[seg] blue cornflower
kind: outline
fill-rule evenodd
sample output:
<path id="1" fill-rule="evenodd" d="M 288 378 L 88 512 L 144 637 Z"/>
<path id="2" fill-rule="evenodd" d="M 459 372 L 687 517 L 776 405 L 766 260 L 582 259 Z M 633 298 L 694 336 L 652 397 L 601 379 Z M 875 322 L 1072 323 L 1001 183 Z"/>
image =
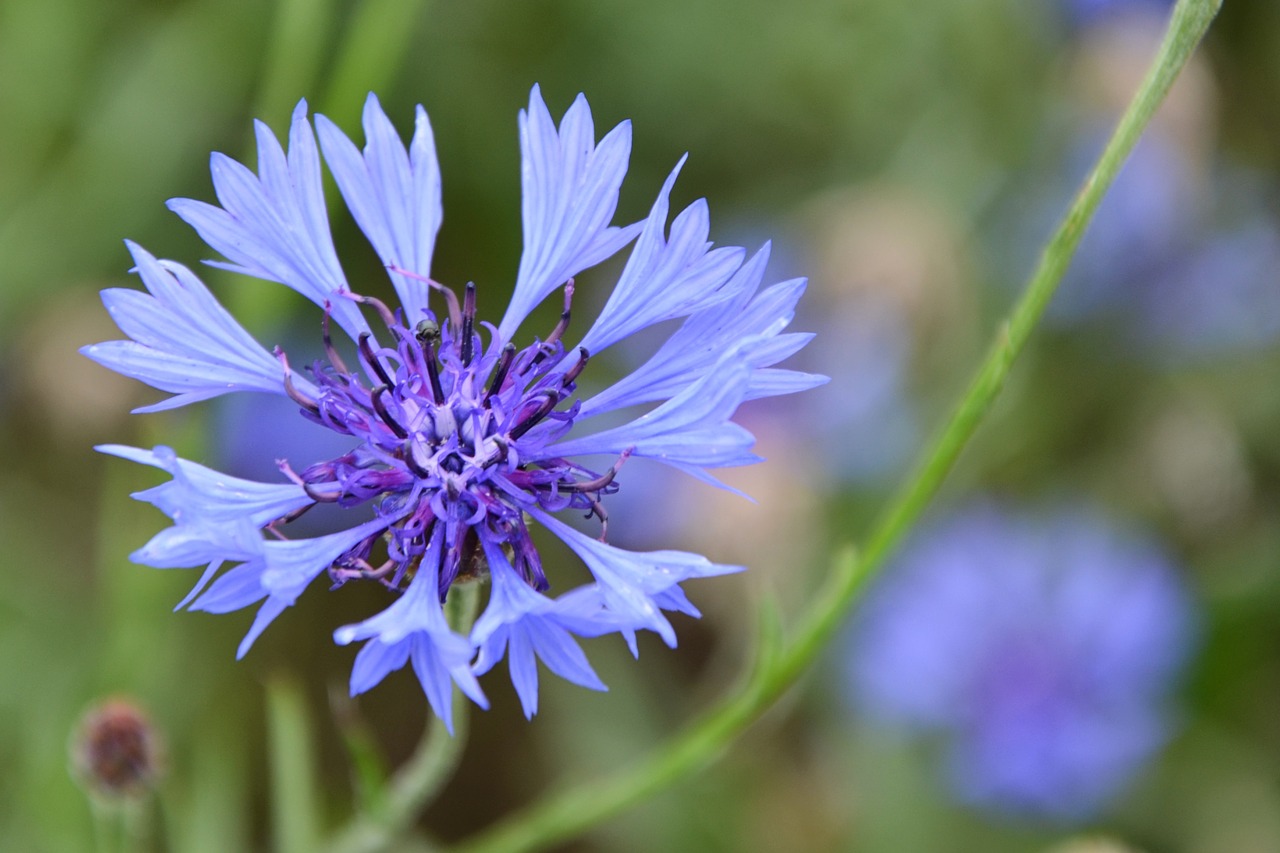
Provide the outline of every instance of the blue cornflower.
<path id="1" fill-rule="evenodd" d="M 964 510 L 916 535 L 883 581 L 869 594 L 867 605 L 853 627 L 847 673 L 854 699 L 872 718 L 939 735 L 947 745 L 951 786 L 963 800 L 997 811 L 1066 822 L 1088 819 L 1104 807 L 1163 743 L 1169 733 L 1169 696 L 1188 654 L 1194 630 L 1190 599 L 1173 564 L 1158 546 L 1088 510 L 1063 509 L 1042 518 L 1012 513 L 991 504 Z"/>
<path id="2" fill-rule="evenodd" d="M 239 654 L 322 573 L 337 587 L 354 580 L 379 583 L 390 597 L 383 612 L 334 632 L 339 645 L 365 641 L 352 667 L 351 692 L 361 693 L 410 662 L 434 711 L 449 724 L 453 683 L 482 707 L 488 704 L 476 678 L 505 656 L 526 716 L 537 711 L 537 658 L 558 675 L 588 688 L 604 689 L 574 637 L 618 632 L 635 647 L 636 631 L 650 629 L 674 647 L 675 635 L 664 609 L 698 615 L 679 584 L 742 569 L 679 551 L 629 552 L 607 544 L 603 498 L 619 489 L 618 472 L 627 457 L 650 458 L 716 484 L 706 469 L 755 463 L 752 435 L 730 420 L 742 401 L 805 390 L 826 378 L 772 367 L 808 343 L 810 335 L 785 332 L 805 283 L 795 279 L 760 290 L 769 246 L 748 257 L 743 248 L 712 248 L 706 201 L 695 201 L 667 224 L 670 192 L 683 158 L 667 179 L 646 220 L 622 227 L 611 225 L 630 152 L 630 124 L 624 121 L 597 143 L 587 101 L 580 95 L 557 128 L 536 87 L 520 118 L 524 246 L 510 303 L 498 326 L 477 322 L 473 283 L 460 294 L 431 279 L 431 260 L 442 217 L 440 178 L 430 123 L 421 106 L 407 149 L 372 94 L 365 105 L 363 152 L 323 115 L 309 121 L 305 101 L 293 113 L 287 153 L 265 125 L 257 123 L 258 173 L 219 153 L 210 165 L 219 205 L 178 198 L 168 205 L 228 260 L 211 265 L 287 285 L 322 307 L 324 359 L 296 371 L 283 351 L 268 352 L 243 329 L 188 268 L 128 244 L 147 293 L 125 288 L 103 291 L 104 304 L 128 339 L 85 347 L 87 357 L 175 396 L 138 411 L 158 411 L 242 390 L 282 395 L 298 404 L 298 429 L 327 429 L 348 439 L 349 451 L 328 460 L 280 460 L 281 483 L 268 484 L 233 478 L 177 457 L 165 446 L 147 450 L 111 445 L 99 450 L 167 470 L 172 480 L 137 495 L 174 521 L 131 558 L 157 568 L 206 567 L 183 606 L 220 613 L 262 603 Z M 321 183 L 321 152 L 351 213 L 385 265 L 401 305 L 396 309 L 350 290 L 333 246 Z M 576 395 L 579 376 L 598 353 L 641 329 L 670 320 L 684 321 L 650 359 L 629 376 L 585 400 Z M 636 242 L 608 301 L 577 344 L 566 346 L 575 276 Z M 587 564 L 589 582 L 555 599 L 529 529 L 534 521 L 556 534 Z M 453 585 L 481 576 L 491 579 L 489 601 L 467 636 L 449 626 L 442 606 Z M 317 538 L 291 538 L 287 523 L 319 503 L 351 510 L 360 523 Z M 545 340 L 518 334 L 527 314 L 557 290 L 563 290 L 563 314 Z M 581 510 L 600 519 L 598 540 L 553 518 L 561 510 Z M 356 344 L 350 367 L 330 336 L 334 322 Z M 592 418 L 609 412 L 612 427 L 591 431 Z M 618 411 L 645 404 L 647 411 L 619 422 Z"/>

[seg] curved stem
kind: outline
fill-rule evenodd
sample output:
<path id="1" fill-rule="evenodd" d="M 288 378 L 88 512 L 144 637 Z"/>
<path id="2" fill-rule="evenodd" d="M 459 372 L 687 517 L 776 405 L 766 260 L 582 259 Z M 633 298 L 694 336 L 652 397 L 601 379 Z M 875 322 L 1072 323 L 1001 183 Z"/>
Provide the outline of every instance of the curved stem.
<path id="1" fill-rule="evenodd" d="M 737 690 L 658 751 L 605 780 L 594 780 L 536 803 L 454 849 L 456 853 L 508 853 L 541 849 L 574 836 L 714 761 L 730 742 L 775 702 L 812 664 L 858 598 L 867 581 L 881 569 L 887 556 L 920 516 L 998 396 L 1016 358 L 1039 321 L 1061 279 L 1101 199 L 1219 9 L 1222 0 L 1179 0 L 1156 59 L 1102 154 L 1049 243 L 1012 314 L 1002 326 L 959 404 L 874 526 L 862 554 L 845 553 L 838 557 L 827 585 L 803 617 L 792 640 L 785 644 L 773 613 L 767 613 L 756 665 Z"/>

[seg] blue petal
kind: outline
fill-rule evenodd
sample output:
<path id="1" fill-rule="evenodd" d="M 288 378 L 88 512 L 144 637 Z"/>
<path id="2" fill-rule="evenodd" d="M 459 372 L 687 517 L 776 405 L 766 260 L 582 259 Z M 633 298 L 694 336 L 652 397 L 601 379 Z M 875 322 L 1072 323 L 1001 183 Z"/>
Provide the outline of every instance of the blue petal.
<path id="1" fill-rule="evenodd" d="M 276 616 L 294 603 L 305 587 L 346 551 L 364 539 L 386 528 L 388 520 L 375 519 L 349 530 L 309 540 L 299 540 L 260 542 L 260 554 L 222 575 L 191 606 L 192 610 L 223 613 L 239 609 L 266 598 L 250 630 L 240 645 L 238 656 L 243 657 L 257 637 Z"/>
<path id="2" fill-rule="evenodd" d="M 151 295 L 130 289 L 111 288 L 102 292 L 103 303 L 121 330 L 132 340 L 107 342 L 83 347 L 80 352 L 106 367 L 178 396 L 137 411 L 165 409 L 235 391 L 257 391 L 284 394 L 283 373 L 278 362 L 231 317 L 193 273 L 177 263 L 157 260 L 138 245 L 127 242 L 138 272 Z"/>
<path id="3" fill-rule="evenodd" d="M 429 278 L 434 247 L 442 219 L 441 182 L 432 129 L 424 108 L 417 107 L 415 133 L 408 151 L 374 95 L 370 92 L 364 108 L 363 121 L 366 143 L 363 153 L 323 114 L 315 117 L 319 141 L 326 160 L 350 211 L 384 263 Z M 392 282 L 404 307 L 409 326 L 413 326 L 427 308 L 429 287 L 425 282 L 392 272 Z"/>
<path id="4" fill-rule="evenodd" d="M 229 561 L 248 561 L 262 553 L 259 528 L 277 518 L 313 502 L 302 488 L 293 484 L 264 484 L 232 477 L 180 458 L 169 447 L 159 446 L 151 451 L 117 445 L 102 445 L 96 450 L 167 470 L 174 478 L 168 482 L 134 494 L 135 499 L 151 503 L 175 521 L 174 525 L 159 532 L 150 541 L 129 556 L 134 562 L 158 568 L 189 568 Z M 207 572 L 192 592 L 199 590 L 211 577 Z"/>
<path id="5" fill-rule="evenodd" d="M 144 545 L 130 554 L 130 561 L 155 568 L 192 568 L 217 562 L 249 560 L 259 553 L 261 540 L 259 529 L 246 521 L 212 521 L 204 519 L 193 519 L 161 530 Z"/>
<path id="6" fill-rule="evenodd" d="M 752 371 L 744 401 L 768 397 L 797 393 L 827 384 L 831 379 L 824 375 L 781 369 L 764 368 Z"/>
<path id="7" fill-rule="evenodd" d="M 750 379 L 750 372 L 739 363 L 735 354 L 731 351 L 716 368 L 659 407 L 626 424 L 591 435 L 572 439 L 551 445 L 532 458 L 566 457 L 593 454 L 619 454 L 630 448 L 634 455 L 685 465 L 716 467 L 750 464 L 760 459 L 750 452 L 755 439 L 747 430 L 729 420 L 744 398 Z"/>
<path id="8" fill-rule="evenodd" d="M 545 297 L 584 270 L 613 255 L 636 236 L 640 224 L 620 228 L 607 227 L 617 207 L 619 189 L 626 173 L 631 144 L 631 124 L 624 120 L 595 146 L 593 121 L 585 98 L 580 94 L 563 118 L 558 132 L 537 86 L 532 91 L 528 111 L 521 111 L 519 120 L 522 156 L 522 205 L 524 246 L 512 299 L 498 330 L 499 337 L 509 341 L 522 321 Z"/>
<path id="9" fill-rule="evenodd" d="M 358 653 L 354 662 L 350 679 L 350 695 L 358 695 L 376 686 L 389 674 L 402 668 L 409 662 L 410 643 L 407 639 L 396 643 L 370 642 L 365 644 Z"/>
<path id="10" fill-rule="evenodd" d="M 171 448 L 161 445 L 150 451 L 121 445 L 99 445 L 97 451 L 166 470 L 173 477 L 171 481 L 135 494 L 135 498 L 152 504 L 171 518 L 180 521 L 205 520 L 226 521 L 248 519 L 256 528 L 313 502 L 302 487 L 292 483 L 269 484 L 237 478 L 178 457 Z"/>
<path id="11" fill-rule="evenodd" d="M 500 547 L 484 540 L 485 554 L 489 565 L 492 587 L 489 603 L 472 630 L 471 639 L 481 650 L 474 669 L 478 673 L 484 673 L 501 659 L 505 647 L 512 680 L 527 718 L 537 710 L 537 677 L 535 655 L 559 676 L 578 685 L 598 690 L 607 689 L 591 667 L 584 654 L 560 619 L 557 603 L 536 592 L 517 574 Z"/>
<path id="12" fill-rule="evenodd" d="M 321 181 L 320 163 L 304 100 L 294 109 L 287 156 L 270 130 L 261 122 L 256 123 L 259 175 L 223 154 L 212 155 L 211 171 L 220 207 L 189 199 L 171 199 L 169 207 L 196 230 L 207 244 L 226 257 L 230 263 L 216 262 L 214 266 L 285 284 L 323 307 L 329 303 L 335 320 L 354 337 L 368 328 L 355 303 L 341 296 L 348 288 L 331 240 Z"/>
<path id="13" fill-rule="evenodd" d="M 594 354 L 637 331 L 659 322 L 688 315 L 731 297 L 733 293 L 730 284 L 734 273 L 741 266 L 745 253 L 740 247 L 712 249 L 709 241 L 709 214 L 705 200 L 696 201 L 678 215 L 671 226 L 669 240 L 665 234 L 670 192 L 684 161 L 683 157 L 663 186 L 617 284 L 596 321 L 580 344 Z"/>
<path id="14" fill-rule="evenodd" d="M 643 628 L 655 631 L 673 648 L 676 643 L 674 630 L 661 612 L 661 606 L 657 598 L 688 578 L 713 576 L 745 570 L 739 566 L 713 564 L 703 556 L 687 552 L 668 550 L 639 553 L 616 548 L 579 532 L 538 509 L 529 507 L 528 512 L 549 530 L 560 538 L 582 559 L 598 582 L 604 606 L 618 622 L 613 630 L 632 631 Z"/>
<path id="15" fill-rule="evenodd" d="M 741 361 L 753 371 L 744 400 L 798 391 L 826 382 L 825 378 L 787 371 L 767 371 L 763 370 L 795 353 L 813 338 L 808 334 L 778 334 L 793 319 L 795 306 L 805 288 L 803 278 L 777 284 L 756 294 L 771 250 L 768 243 L 736 272 L 722 290 L 728 295 L 724 301 L 692 314 L 642 367 L 582 404 L 578 419 L 636 404 L 670 398 L 702 377 L 730 349 L 738 347 Z M 754 341 L 748 346 L 738 346 L 748 338 Z"/>
<path id="16" fill-rule="evenodd" d="M 421 561 L 419 570 L 404 593 L 382 612 L 362 622 L 341 627 L 334 634 L 335 642 L 343 646 L 367 638 L 366 651 L 370 645 L 386 647 L 374 652 L 361 652 L 371 661 L 399 660 L 398 668 L 410 659 L 432 709 L 452 733 L 451 683 L 456 682 L 462 691 L 481 707 L 488 708 L 488 703 L 471 669 L 474 647 L 468 639 L 453 632 L 448 626 L 438 595 L 438 569 L 442 545 L 442 537 L 439 524 Z M 351 685 L 352 695 L 368 690 L 393 669 L 389 666 L 385 667 L 367 664 L 353 669 Z"/>

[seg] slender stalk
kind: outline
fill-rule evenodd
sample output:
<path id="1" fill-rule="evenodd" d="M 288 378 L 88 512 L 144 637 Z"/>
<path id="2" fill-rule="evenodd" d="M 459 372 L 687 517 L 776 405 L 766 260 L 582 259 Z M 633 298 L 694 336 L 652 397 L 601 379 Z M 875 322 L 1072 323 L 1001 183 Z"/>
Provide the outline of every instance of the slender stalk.
<path id="1" fill-rule="evenodd" d="M 602 780 L 592 780 L 526 808 L 455 849 L 454 853 L 511 853 L 541 849 L 574 836 L 714 761 L 736 736 L 762 715 L 812 664 L 858 598 L 867 581 L 881 570 L 888 555 L 921 515 L 998 396 L 1013 365 L 1052 297 L 1101 199 L 1220 8 L 1221 0 L 1179 0 L 1159 51 L 1143 83 L 1048 245 L 1012 314 L 1002 326 L 959 404 L 871 531 L 862 554 L 840 554 L 827 585 L 804 616 L 791 642 L 783 642 L 776 618 L 768 613 L 756 663 L 740 687 L 669 743 L 636 764 Z"/>

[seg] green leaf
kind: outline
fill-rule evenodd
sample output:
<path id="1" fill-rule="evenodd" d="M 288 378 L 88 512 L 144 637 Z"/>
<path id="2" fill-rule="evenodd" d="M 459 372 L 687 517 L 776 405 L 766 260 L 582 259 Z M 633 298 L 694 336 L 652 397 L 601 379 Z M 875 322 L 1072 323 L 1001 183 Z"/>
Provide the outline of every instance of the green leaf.
<path id="1" fill-rule="evenodd" d="M 271 771 L 270 778 L 273 848 L 280 853 L 311 853 L 318 848 L 320 801 L 315 765 L 311 722 L 304 695 L 296 681 L 283 677 L 275 677 L 267 685 L 268 741 Z"/>

